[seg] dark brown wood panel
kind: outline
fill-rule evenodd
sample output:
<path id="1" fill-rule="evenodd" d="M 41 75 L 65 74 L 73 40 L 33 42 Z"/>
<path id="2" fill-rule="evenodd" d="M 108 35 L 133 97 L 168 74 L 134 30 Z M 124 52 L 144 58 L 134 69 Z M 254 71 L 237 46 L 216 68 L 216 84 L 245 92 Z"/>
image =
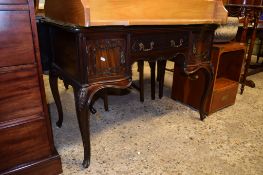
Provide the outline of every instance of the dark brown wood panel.
<path id="1" fill-rule="evenodd" d="M 32 164 L 24 164 L 24 166 L 22 167 L 17 167 L 8 171 L 2 173 L 1 171 L 0 173 L 4 174 L 13 175 L 56 175 L 62 173 L 62 169 L 60 165 L 60 158 L 57 152 L 56 152 L 51 156 L 47 157 L 47 158 L 36 161 Z"/>
<path id="2" fill-rule="evenodd" d="M 0 123 L 10 120 L 26 117 L 32 115 L 39 114 L 43 112 L 42 102 L 40 93 L 37 69 L 36 68 L 30 69 L 20 70 L 16 70 L 11 72 L 1 73 L 0 76 Z"/>
<path id="3" fill-rule="evenodd" d="M 124 74 L 125 76 L 126 66 L 126 40 L 122 38 L 114 38 L 116 39 L 111 39 L 91 40 L 87 41 L 87 53 L 88 71 L 89 83 L 100 81 L 107 80 L 111 77 L 117 78 L 118 77 L 123 77 Z"/>
<path id="4" fill-rule="evenodd" d="M 166 33 L 162 33 L 158 32 L 157 34 L 155 33 L 150 33 L 136 34 L 132 35 L 131 40 L 131 44 L 132 50 L 131 48 L 132 53 L 141 53 L 151 51 L 160 51 L 178 48 L 176 49 L 186 48 L 188 45 L 188 32 L 176 31 L 170 32 L 172 31 L 167 31 Z"/>
<path id="5" fill-rule="evenodd" d="M 41 64 L 39 54 L 38 41 L 35 20 L 34 4 L 32 0 L 0 0 L 0 174 L 29 175 L 36 175 L 40 174 L 47 175 L 54 175 L 62 172 L 60 158 L 54 146 L 52 135 L 51 126 L 45 98 L 45 94 L 41 72 Z"/>
<path id="6" fill-rule="evenodd" d="M 9 1 L 5 0 L 0 0 L 0 4 L 26 4 L 29 2 L 26 0 L 7 0 Z"/>
<path id="7" fill-rule="evenodd" d="M 34 63 L 35 59 L 33 41 L 32 37 L 31 24 L 28 11 L 0 11 L 0 24 L 1 28 L 0 33 L 0 67 L 17 65 Z"/>
<path id="8" fill-rule="evenodd" d="M 0 130 L 1 139 L 0 140 L 0 158 L 1 156 L 0 163 L 0 172 L 19 164 L 26 162 L 35 160 L 40 159 L 46 157 L 50 154 L 50 147 L 49 142 L 47 138 L 47 129 L 45 125 L 45 121 L 43 117 L 43 119 L 38 120 L 21 125 L 18 127 L 5 128 Z"/>

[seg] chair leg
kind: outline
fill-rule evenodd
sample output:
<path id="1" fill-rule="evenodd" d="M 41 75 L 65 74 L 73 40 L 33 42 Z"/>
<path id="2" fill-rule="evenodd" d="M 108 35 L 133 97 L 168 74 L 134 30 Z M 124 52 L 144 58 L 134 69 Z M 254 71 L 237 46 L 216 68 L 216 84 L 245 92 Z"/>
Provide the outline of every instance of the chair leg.
<path id="1" fill-rule="evenodd" d="M 155 73 L 156 61 L 149 61 L 149 63 L 151 71 L 151 99 L 154 100 L 155 98 Z"/>

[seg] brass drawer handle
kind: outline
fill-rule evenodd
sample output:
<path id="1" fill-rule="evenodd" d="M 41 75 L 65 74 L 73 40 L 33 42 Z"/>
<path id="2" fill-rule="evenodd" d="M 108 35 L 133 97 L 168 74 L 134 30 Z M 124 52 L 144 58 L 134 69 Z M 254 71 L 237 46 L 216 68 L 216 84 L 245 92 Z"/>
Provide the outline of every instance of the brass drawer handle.
<path id="1" fill-rule="evenodd" d="M 149 51 L 153 50 L 154 46 L 154 42 L 152 42 L 154 41 L 150 42 L 150 48 L 146 49 L 145 48 L 144 44 L 143 43 L 139 43 L 139 50 L 142 51 Z"/>
<path id="2" fill-rule="evenodd" d="M 174 40 L 170 40 L 171 46 L 172 47 L 173 47 L 177 48 L 182 46 L 183 44 L 183 39 L 181 37 L 179 44 L 177 46 Z"/>

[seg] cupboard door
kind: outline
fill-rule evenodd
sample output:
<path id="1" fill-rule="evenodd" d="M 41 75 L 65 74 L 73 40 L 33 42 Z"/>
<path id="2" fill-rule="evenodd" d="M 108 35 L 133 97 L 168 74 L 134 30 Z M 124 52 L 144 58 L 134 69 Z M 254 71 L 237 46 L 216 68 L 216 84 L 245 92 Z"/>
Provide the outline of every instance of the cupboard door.
<path id="1" fill-rule="evenodd" d="M 30 64 L 35 62 L 34 48 L 33 43 L 33 39 L 31 27 L 31 23 L 29 13 L 29 11 L 0 11 L 0 48 L 0 67 L 20 65 L 23 64 Z"/>
<path id="2" fill-rule="evenodd" d="M 126 72 L 126 40 L 121 38 L 115 38 L 113 39 L 89 40 L 87 42 L 87 57 L 88 67 L 89 83 L 94 82 L 92 81 L 106 80 L 110 77 L 113 79 L 120 77 Z"/>

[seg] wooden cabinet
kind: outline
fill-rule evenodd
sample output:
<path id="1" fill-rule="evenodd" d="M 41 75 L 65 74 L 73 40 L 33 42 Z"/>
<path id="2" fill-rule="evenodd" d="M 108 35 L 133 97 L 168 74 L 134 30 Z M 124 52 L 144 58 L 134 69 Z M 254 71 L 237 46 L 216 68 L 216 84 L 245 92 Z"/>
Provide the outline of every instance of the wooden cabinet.
<path id="1" fill-rule="evenodd" d="M 207 99 L 205 111 L 208 115 L 223 108 L 235 104 L 236 95 L 238 90 L 238 85 L 241 71 L 246 49 L 244 44 L 232 42 L 233 43 L 219 44 L 214 44 L 212 52 L 212 62 L 214 70 L 214 80 L 212 84 L 211 91 Z M 171 98 L 179 101 L 189 105 L 199 110 L 199 106 L 204 86 L 204 79 L 201 74 L 197 74 L 197 76 L 189 79 L 181 73 L 177 66 L 175 65 Z"/>
<path id="2" fill-rule="evenodd" d="M 30 0 L 0 0 L 0 137 L 0 174 L 39 174 L 50 175 L 62 173 L 60 158 L 54 146 L 50 121 L 47 109 L 40 63 L 39 57 L 38 44 L 34 14 L 33 2 Z"/>

